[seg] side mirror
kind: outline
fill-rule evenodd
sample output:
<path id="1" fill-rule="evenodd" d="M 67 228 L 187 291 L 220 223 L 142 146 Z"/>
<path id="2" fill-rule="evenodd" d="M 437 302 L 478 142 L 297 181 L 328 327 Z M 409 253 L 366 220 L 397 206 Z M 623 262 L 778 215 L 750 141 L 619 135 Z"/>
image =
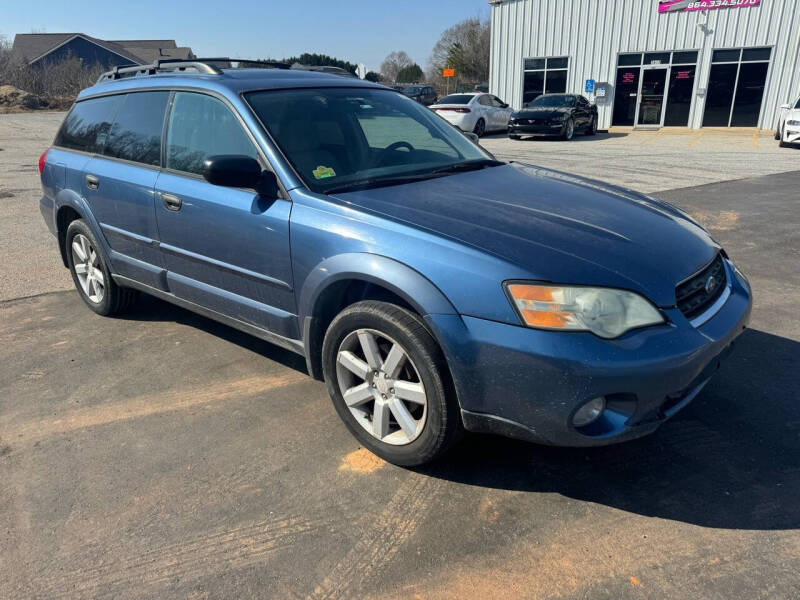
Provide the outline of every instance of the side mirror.
<path id="1" fill-rule="evenodd" d="M 480 139 L 478 135 L 474 133 L 470 132 L 464 132 L 464 135 L 471 140 L 474 144 L 479 145 L 479 141 Z"/>
<path id="2" fill-rule="evenodd" d="M 276 175 L 270 171 L 263 171 L 258 161 L 252 157 L 241 155 L 216 155 L 207 157 L 204 162 L 202 172 L 203 177 L 211 184 L 220 186 L 252 189 L 262 195 L 274 198 L 278 196 L 278 185 Z"/>
<path id="3" fill-rule="evenodd" d="M 504 109 L 509 107 L 509 104 L 507 103 L 502 103 L 501 105 L 502 109 L 503 107 Z"/>
<path id="4" fill-rule="evenodd" d="M 784 104 L 779 107 L 782 109 L 787 110 L 791 108 L 791 105 L 789 104 Z"/>

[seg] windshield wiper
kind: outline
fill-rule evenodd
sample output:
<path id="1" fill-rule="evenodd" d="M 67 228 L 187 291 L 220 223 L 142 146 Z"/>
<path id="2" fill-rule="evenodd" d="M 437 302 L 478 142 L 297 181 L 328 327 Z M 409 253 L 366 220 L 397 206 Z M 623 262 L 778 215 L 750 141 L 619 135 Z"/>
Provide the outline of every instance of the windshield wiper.
<path id="1" fill-rule="evenodd" d="M 433 172 L 438 174 L 445 173 L 463 172 L 483 169 L 484 168 L 498 166 L 505 164 L 504 162 L 491 159 L 481 159 L 477 160 L 469 161 L 449 165 L 435 169 Z"/>
<path id="2" fill-rule="evenodd" d="M 441 177 L 451 173 L 471 171 L 506 164 L 501 161 L 489 159 L 480 159 L 445 166 L 421 173 L 402 175 L 389 175 L 356 181 L 327 189 L 323 192 L 328 195 L 337 193 L 397 185 Z"/>
<path id="3" fill-rule="evenodd" d="M 428 171 L 430 172 L 399 176 L 388 176 L 372 178 L 357 181 L 332 187 L 323 192 L 328 195 L 337 193 L 395 185 L 414 182 L 443 176 L 443 173 Z"/>

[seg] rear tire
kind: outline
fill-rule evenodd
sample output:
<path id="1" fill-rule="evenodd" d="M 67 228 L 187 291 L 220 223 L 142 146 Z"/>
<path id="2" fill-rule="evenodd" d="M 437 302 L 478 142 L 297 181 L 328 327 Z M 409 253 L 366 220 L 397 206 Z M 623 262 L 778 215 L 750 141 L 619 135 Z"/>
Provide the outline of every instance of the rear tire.
<path id="1" fill-rule="evenodd" d="M 65 253 L 67 257 L 68 266 L 77 290 L 82 299 L 89 308 L 98 314 L 105 316 L 118 314 L 126 310 L 138 297 L 138 291 L 118 286 L 113 280 L 108 266 L 99 250 L 100 246 L 95 236 L 83 219 L 76 219 L 69 224 L 65 239 Z"/>
<path id="2" fill-rule="evenodd" d="M 780 140 L 782 139 L 782 135 L 780 130 L 779 129 L 775 131 L 774 138 L 776 140 Z"/>
<path id="3" fill-rule="evenodd" d="M 443 353 L 421 319 L 415 314 L 394 304 L 376 301 L 362 301 L 348 307 L 334 318 L 325 335 L 322 351 L 324 378 L 335 409 L 349 430 L 363 446 L 387 461 L 400 466 L 417 466 L 438 458 L 460 438 L 463 432 L 459 408 Z"/>
<path id="4" fill-rule="evenodd" d="M 484 119 L 480 118 L 477 122 L 475 126 L 473 131 L 479 138 L 483 136 L 486 132 L 486 125 Z"/>

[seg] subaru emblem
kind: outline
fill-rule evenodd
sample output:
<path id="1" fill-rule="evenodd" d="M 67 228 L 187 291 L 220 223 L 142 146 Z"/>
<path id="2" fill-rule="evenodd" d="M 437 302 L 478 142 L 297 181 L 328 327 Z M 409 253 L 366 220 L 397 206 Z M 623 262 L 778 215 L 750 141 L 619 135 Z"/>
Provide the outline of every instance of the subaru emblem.
<path id="1" fill-rule="evenodd" d="M 710 276 L 706 281 L 705 284 L 704 289 L 707 294 L 711 294 L 714 290 L 716 287 L 717 282 L 714 276 Z"/>

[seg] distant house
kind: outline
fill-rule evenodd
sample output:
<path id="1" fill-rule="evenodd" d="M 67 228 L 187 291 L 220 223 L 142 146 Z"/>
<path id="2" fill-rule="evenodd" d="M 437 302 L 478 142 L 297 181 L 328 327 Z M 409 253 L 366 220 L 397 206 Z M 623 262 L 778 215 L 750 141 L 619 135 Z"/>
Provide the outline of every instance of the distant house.
<path id="1" fill-rule="evenodd" d="M 100 65 L 105 68 L 148 64 L 160 59 L 179 59 L 196 58 L 190 47 L 178 47 L 174 40 L 119 40 L 107 41 L 92 37 L 82 33 L 34 33 L 30 34 L 16 34 L 11 52 L 22 57 L 30 65 L 41 64 L 45 62 L 58 62 L 69 57 L 76 57 L 86 65 Z"/>

